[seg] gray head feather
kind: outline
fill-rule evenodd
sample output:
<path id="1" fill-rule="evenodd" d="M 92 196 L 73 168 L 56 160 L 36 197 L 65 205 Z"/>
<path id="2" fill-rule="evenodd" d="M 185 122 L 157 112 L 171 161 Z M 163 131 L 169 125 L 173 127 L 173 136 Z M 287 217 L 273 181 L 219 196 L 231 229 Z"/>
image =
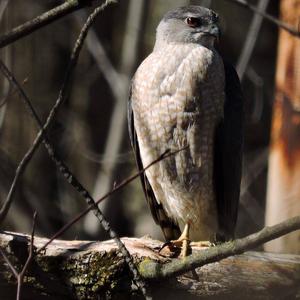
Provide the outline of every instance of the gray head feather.
<path id="1" fill-rule="evenodd" d="M 212 10 L 204 7 L 193 5 L 189 6 L 181 7 L 175 9 L 168 12 L 164 15 L 163 20 L 165 21 L 169 19 L 185 19 L 186 17 L 194 15 L 205 20 L 209 23 L 216 23 L 218 20 L 218 14 L 216 13 Z"/>
<path id="2" fill-rule="evenodd" d="M 212 10 L 199 6 L 187 6 L 177 8 L 166 13 L 158 26 L 157 31 L 155 49 L 156 50 L 168 43 L 197 43 L 209 48 L 213 47 L 215 40 L 219 38 L 220 31 L 218 25 L 218 15 Z"/>

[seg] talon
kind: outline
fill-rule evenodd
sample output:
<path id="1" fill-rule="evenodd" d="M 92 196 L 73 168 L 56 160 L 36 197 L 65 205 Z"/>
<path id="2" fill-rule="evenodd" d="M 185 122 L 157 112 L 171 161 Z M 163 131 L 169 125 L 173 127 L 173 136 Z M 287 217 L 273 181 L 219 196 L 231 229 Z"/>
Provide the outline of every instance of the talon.
<path id="1" fill-rule="evenodd" d="M 164 248 L 168 246 L 169 248 L 172 244 L 172 242 L 170 241 L 166 242 L 162 245 L 162 246 L 157 249 L 159 249 L 158 252 L 160 253 Z"/>

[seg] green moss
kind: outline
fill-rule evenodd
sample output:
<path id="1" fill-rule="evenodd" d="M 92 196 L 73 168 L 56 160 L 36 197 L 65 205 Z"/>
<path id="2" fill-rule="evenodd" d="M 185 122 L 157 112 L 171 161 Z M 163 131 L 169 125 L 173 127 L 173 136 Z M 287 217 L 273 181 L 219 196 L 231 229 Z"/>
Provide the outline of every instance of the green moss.
<path id="1" fill-rule="evenodd" d="M 117 252 L 104 253 L 90 253 L 88 252 L 82 255 L 69 258 L 63 261 L 60 266 L 61 273 L 65 281 L 69 283 L 79 299 L 94 299 L 96 294 L 103 294 L 107 295 L 107 293 L 112 294 L 124 288 L 124 282 L 126 287 L 130 287 L 131 281 L 130 274 L 126 264 L 124 263 L 123 259 L 118 256 Z"/>
<path id="2" fill-rule="evenodd" d="M 159 272 L 160 272 L 160 264 L 159 264 L 152 260 L 148 258 L 145 259 L 139 263 L 138 267 L 139 273 L 140 273 L 142 277 L 150 279 L 152 278 L 156 278 L 157 277 Z"/>
<path id="3" fill-rule="evenodd" d="M 46 294 L 49 287 L 54 286 L 59 295 L 66 296 L 73 293 L 76 299 L 98 299 L 99 294 L 101 299 L 118 297 L 115 295 L 122 295 L 126 300 L 126 295 L 131 295 L 132 275 L 122 256 L 119 255 L 117 251 L 112 251 L 108 253 L 91 251 L 87 251 L 72 255 L 73 254 L 69 252 L 64 255 L 54 257 L 44 256 L 38 256 L 34 258 L 24 279 L 25 285 L 32 286 L 37 289 Z M 7 271 L 8 280 L 15 283 L 15 279 L 11 273 Z M 45 280 L 51 283 L 48 287 L 45 283 Z M 49 289 L 48 293 L 52 293 Z"/>

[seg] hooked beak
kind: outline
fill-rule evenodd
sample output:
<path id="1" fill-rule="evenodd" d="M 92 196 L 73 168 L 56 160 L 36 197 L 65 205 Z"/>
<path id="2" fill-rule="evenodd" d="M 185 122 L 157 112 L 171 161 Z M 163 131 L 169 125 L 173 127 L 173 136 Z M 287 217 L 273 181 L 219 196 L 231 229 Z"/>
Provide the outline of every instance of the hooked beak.
<path id="1" fill-rule="evenodd" d="M 201 33 L 206 34 L 204 35 L 212 36 L 219 42 L 221 32 L 220 31 L 219 27 L 217 25 L 213 24 L 209 25 L 208 25 L 204 27 L 201 27 Z"/>

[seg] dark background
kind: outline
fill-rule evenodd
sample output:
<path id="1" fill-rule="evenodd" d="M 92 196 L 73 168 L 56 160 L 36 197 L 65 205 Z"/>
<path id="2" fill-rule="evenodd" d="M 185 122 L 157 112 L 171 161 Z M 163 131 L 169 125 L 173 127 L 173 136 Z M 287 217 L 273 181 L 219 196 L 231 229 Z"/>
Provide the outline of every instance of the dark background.
<path id="1" fill-rule="evenodd" d="M 101 14 L 89 35 L 90 40 L 83 49 L 73 79 L 70 96 L 63 106 L 50 131 L 51 138 L 61 156 L 80 181 L 90 192 L 97 199 L 119 182 L 136 172 L 134 160 L 129 144 L 125 114 L 130 80 L 137 66 L 151 51 L 155 38 L 155 29 L 160 19 L 167 10 L 186 4 L 208 4 L 220 14 L 223 34 L 219 48 L 223 55 L 236 66 L 246 39 L 253 13 L 225 0 L 206 1 L 152 0 L 147 2 L 142 0 L 130 1 L 122 0 L 119 4 L 111 5 Z M 246 106 L 245 150 L 241 202 L 237 233 L 241 236 L 255 231 L 263 227 L 264 223 L 267 166 L 276 61 L 278 28 L 264 20 L 242 82 Z M 70 15 L 1 50 L 0 55 L 21 83 L 27 78 L 24 88 L 41 118 L 45 120 L 58 95 L 72 48 L 87 15 L 92 7 Z M 28 167 L 17 190 L 12 207 L 3 227 L 7 230 L 29 232 L 33 211 L 38 210 L 37 234 L 47 236 L 54 233 L 67 221 L 86 206 L 85 202 L 65 180 L 57 170 L 42 145 Z M 1 97 L 5 102 L 0 109 L 0 203 L 4 201 L 13 178 L 16 166 L 32 143 L 37 131 L 21 100 L 10 88 L 4 77 L 0 75 Z M 146 204 L 138 179 L 109 199 L 101 206 L 114 229 L 122 236 L 142 236 L 148 234 L 155 238 L 162 238 L 159 227 L 155 225 Z M 61 1 L 10 0 L 1 21 L 0 34 L 58 5 Z M 64 238 L 75 239 L 107 239 L 95 217 L 90 214 L 65 234 Z M 279 1 L 270 1 L 267 11 L 276 17 L 279 12 Z"/>

